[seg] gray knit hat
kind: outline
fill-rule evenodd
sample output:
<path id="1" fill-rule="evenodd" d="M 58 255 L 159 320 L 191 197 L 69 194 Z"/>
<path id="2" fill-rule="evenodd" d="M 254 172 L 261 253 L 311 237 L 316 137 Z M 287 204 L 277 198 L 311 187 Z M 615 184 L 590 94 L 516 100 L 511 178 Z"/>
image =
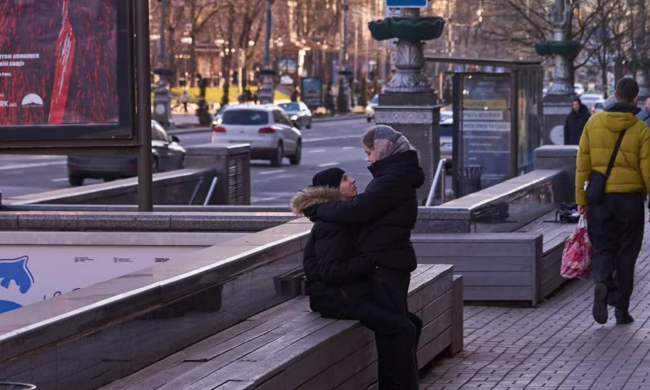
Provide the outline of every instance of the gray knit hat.
<path id="1" fill-rule="evenodd" d="M 389 156 L 414 149 L 406 137 L 389 126 L 383 125 L 379 125 L 375 127 L 374 148 L 377 161 L 381 160 Z"/>

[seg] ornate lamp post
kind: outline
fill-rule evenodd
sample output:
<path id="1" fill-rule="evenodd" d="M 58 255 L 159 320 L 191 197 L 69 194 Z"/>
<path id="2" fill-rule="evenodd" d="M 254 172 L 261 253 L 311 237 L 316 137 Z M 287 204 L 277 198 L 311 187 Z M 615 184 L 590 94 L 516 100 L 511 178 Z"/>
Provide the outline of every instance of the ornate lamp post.
<path id="1" fill-rule="evenodd" d="M 342 40 L 341 49 L 339 53 L 339 59 L 340 69 L 338 73 L 340 77 L 340 83 L 339 92 L 337 100 L 337 109 L 339 113 L 347 113 L 351 111 L 351 91 L 348 78 L 353 73 L 347 69 L 347 21 L 349 9 L 349 5 L 347 0 L 343 0 L 342 6 L 343 8 L 342 33 Z"/>
<path id="2" fill-rule="evenodd" d="M 263 76 L 263 85 L 258 94 L 261 103 L 273 103 L 274 99 L 274 88 L 271 79 L 276 73 L 272 68 L 270 53 L 270 45 L 272 30 L 272 19 L 271 0 L 266 0 L 266 26 L 265 49 L 265 55 L 264 62 L 265 68 L 260 72 Z"/>
<path id="3" fill-rule="evenodd" d="M 167 128 L 175 126 L 171 114 L 171 95 L 167 87 L 167 77 L 171 75 L 171 71 L 166 69 L 167 59 L 165 47 L 165 28 L 166 14 L 165 7 L 166 1 L 160 1 L 161 13 L 160 33 L 159 44 L 159 51 L 158 55 L 159 67 L 154 69 L 154 73 L 158 74 L 160 78 L 157 86 L 154 92 L 154 108 L 152 117 L 162 125 Z"/>
<path id="4" fill-rule="evenodd" d="M 536 52 L 541 55 L 554 55 L 554 61 L 553 84 L 547 93 L 550 95 L 567 95 L 572 96 L 575 94 L 571 79 L 571 70 L 572 62 L 574 58 L 580 50 L 580 46 L 579 42 L 567 40 L 568 30 L 570 26 L 571 16 L 571 9 L 565 0 L 555 0 L 555 3 L 551 5 L 551 20 L 553 27 L 553 41 L 539 43 L 535 45 Z"/>
<path id="5" fill-rule="evenodd" d="M 424 42 L 441 37 L 445 23 L 441 17 L 421 17 L 419 7 L 409 8 L 416 2 L 409 0 L 391 0 L 389 5 L 402 8 L 399 17 L 390 17 L 368 23 L 372 38 L 379 41 L 397 39 L 397 54 L 395 64 L 396 71 L 386 88 L 385 93 L 380 95 L 375 117 L 378 124 L 388 125 L 403 133 L 418 150 L 421 165 L 425 172 L 426 182 L 417 194 L 421 201 L 425 201 L 433 180 L 433 175 L 440 159 L 439 107 L 435 92 L 423 71 L 425 64 L 423 50 Z M 418 7 L 426 6 L 426 2 L 422 1 Z"/>
<path id="6" fill-rule="evenodd" d="M 544 56 L 554 56 L 553 83 L 544 99 L 544 134 L 543 144 L 563 144 L 563 125 L 566 117 L 571 111 L 571 102 L 575 95 L 574 87 L 572 83 L 572 74 L 571 69 L 573 60 L 580 50 L 580 42 L 567 40 L 571 19 L 571 8 L 566 0 L 556 0 L 551 6 L 551 20 L 553 27 L 553 40 L 536 44 L 535 49 L 538 54 Z"/>

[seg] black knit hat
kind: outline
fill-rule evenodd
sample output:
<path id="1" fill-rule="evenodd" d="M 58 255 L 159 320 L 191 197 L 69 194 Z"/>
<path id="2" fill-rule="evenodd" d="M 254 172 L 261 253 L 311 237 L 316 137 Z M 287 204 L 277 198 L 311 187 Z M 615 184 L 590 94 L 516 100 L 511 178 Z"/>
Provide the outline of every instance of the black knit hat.
<path id="1" fill-rule="evenodd" d="M 313 186 L 325 186 L 334 188 L 338 189 L 342 180 L 343 176 L 346 172 L 339 168 L 335 168 L 337 167 L 327 169 L 318 173 L 313 177 L 312 182 Z"/>

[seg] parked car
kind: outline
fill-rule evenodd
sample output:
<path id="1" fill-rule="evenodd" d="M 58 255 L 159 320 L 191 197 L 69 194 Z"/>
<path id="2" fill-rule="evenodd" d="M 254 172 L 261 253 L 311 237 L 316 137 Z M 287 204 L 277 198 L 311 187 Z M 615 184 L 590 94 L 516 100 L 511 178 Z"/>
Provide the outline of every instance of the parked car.
<path id="1" fill-rule="evenodd" d="M 374 95 L 373 97 L 367 105 L 366 108 L 366 114 L 367 122 L 370 122 L 374 120 L 375 113 L 375 109 L 378 105 L 378 95 Z"/>
<path id="2" fill-rule="evenodd" d="M 127 156 L 104 156 L 74 155 L 67 158 L 68 179 L 71 186 L 81 186 L 86 178 L 102 179 L 106 181 L 137 176 L 137 157 Z M 152 155 L 153 165 L 152 169 L 154 173 L 183 169 L 186 150 L 180 144 L 180 140 L 175 136 L 169 136 L 162 126 L 152 119 L 151 123 L 152 137 Z"/>
<path id="3" fill-rule="evenodd" d="M 223 105 L 214 115 L 214 122 L 219 122 L 219 124 L 222 117 L 224 112 L 230 108 L 232 108 L 238 106 L 237 104 L 225 104 L 227 105 Z"/>
<path id="4" fill-rule="evenodd" d="M 288 157 L 292 165 L 300 165 L 302 150 L 302 135 L 300 130 L 294 126 L 283 110 L 276 105 L 261 105 L 239 106 L 225 111 L 220 124 L 213 123 L 212 142 L 237 143 L 249 143 L 251 147 L 251 159 L 269 159 L 272 166 L 280 166 L 284 157 Z"/>
<path id="5" fill-rule="evenodd" d="M 440 140 L 441 158 L 447 160 L 446 167 L 451 167 L 453 160 L 453 114 L 451 117 L 447 117 L 444 119 L 441 118 L 440 127 Z"/>
<path id="6" fill-rule="evenodd" d="M 300 127 L 300 128 L 304 127 L 307 129 L 311 129 L 312 125 L 312 114 L 311 110 L 307 107 L 305 103 L 301 102 L 292 102 L 290 103 L 282 103 L 278 105 L 281 109 L 282 108 L 290 119 L 292 121 L 296 122 Z"/>
<path id="7" fill-rule="evenodd" d="M 580 98 L 583 104 L 591 111 L 596 103 L 601 100 L 603 100 L 602 95 L 598 94 L 585 94 L 580 97 Z"/>
<path id="8" fill-rule="evenodd" d="M 592 115 L 602 111 L 604 110 L 605 101 L 606 100 L 602 98 L 595 103 L 594 104 L 592 108 L 591 106 L 591 111 Z"/>
<path id="9" fill-rule="evenodd" d="M 574 85 L 574 90 L 577 95 L 580 96 L 584 94 L 585 90 L 583 85 L 579 83 L 578 83 Z"/>

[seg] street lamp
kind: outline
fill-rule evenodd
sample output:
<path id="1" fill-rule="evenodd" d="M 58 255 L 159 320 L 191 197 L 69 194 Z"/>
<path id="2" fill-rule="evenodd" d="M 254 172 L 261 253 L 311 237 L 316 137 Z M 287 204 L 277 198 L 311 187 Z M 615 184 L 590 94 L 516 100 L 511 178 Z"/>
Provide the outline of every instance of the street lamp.
<path id="1" fill-rule="evenodd" d="M 339 94 L 337 100 L 337 107 L 339 112 L 347 113 L 351 111 L 351 93 L 348 78 L 351 74 L 351 72 L 347 70 L 346 61 L 347 63 L 347 52 L 346 48 L 347 42 L 347 20 L 349 8 L 348 0 L 342 0 L 343 17 L 342 22 L 342 46 L 339 55 L 339 63 L 340 69 L 338 73 L 341 78 L 340 83 L 341 88 L 339 90 Z"/>
<path id="2" fill-rule="evenodd" d="M 272 19 L 271 0 L 266 0 L 266 26 L 264 66 L 266 68 L 261 71 L 263 78 L 263 85 L 258 94 L 259 99 L 263 103 L 273 103 L 274 97 L 274 89 L 270 78 L 276 73 L 272 68 L 270 54 L 270 48 L 272 29 Z"/>
<path id="3" fill-rule="evenodd" d="M 167 76 L 171 76 L 171 71 L 166 68 L 165 33 L 165 27 L 166 15 L 165 8 L 166 0 L 160 1 L 161 15 L 159 38 L 159 50 L 158 57 L 159 65 L 157 69 L 154 69 L 154 73 L 159 75 L 159 81 L 157 87 L 154 92 L 154 108 L 152 117 L 166 128 L 171 127 L 173 123 L 171 115 L 171 95 L 167 87 Z"/>

